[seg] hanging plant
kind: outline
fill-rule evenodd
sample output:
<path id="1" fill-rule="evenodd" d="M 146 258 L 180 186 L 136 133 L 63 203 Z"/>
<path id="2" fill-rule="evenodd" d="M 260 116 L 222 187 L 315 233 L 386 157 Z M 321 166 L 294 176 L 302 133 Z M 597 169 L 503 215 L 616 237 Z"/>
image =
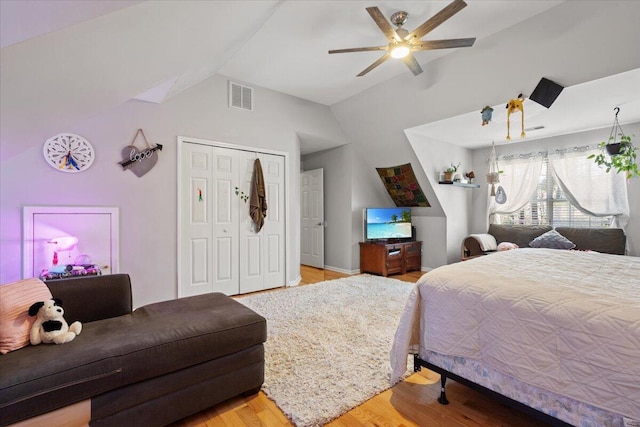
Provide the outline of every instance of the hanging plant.
<path id="1" fill-rule="evenodd" d="M 498 166 L 498 158 L 495 149 L 495 143 L 496 142 L 492 141 L 492 147 L 489 162 L 489 168 L 488 172 L 486 176 L 487 183 L 491 185 L 491 191 L 490 196 L 496 196 L 495 184 L 500 183 L 500 175 L 503 171 L 500 170 Z"/>
<path id="2" fill-rule="evenodd" d="M 637 152 L 638 148 L 633 145 L 631 141 L 631 137 L 626 135 L 620 135 L 620 142 L 616 142 L 613 153 L 618 153 L 613 155 L 609 154 L 609 145 L 606 141 L 599 142 L 600 153 L 596 154 L 591 154 L 587 159 L 594 159 L 595 163 L 601 167 L 605 167 L 608 174 L 613 168 L 617 173 L 624 172 L 627 178 L 640 177 L 640 169 L 637 162 Z M 609 141 L 613 141 L 610 137 Z"/>
<path id="3" fill-rule="evenodd" d="M 617 173 L 624 172 L 628 180 L 634 177 L 640 177 L 640 169 L 637 162 L 637 147 L 634 146 L 631 140 L 631 136 L 625 135 L 620 126 L 617 117 L 620 109 L 617 106 L 614 110 L 616 111 L 614 122 L 608 141 L 603 141 L 598 144 L 600 151 L 598 154 L 591 154 L 586 158 L 593 159 L 598 166 L 606 168 L 608 174 L 613 168 Z"/>

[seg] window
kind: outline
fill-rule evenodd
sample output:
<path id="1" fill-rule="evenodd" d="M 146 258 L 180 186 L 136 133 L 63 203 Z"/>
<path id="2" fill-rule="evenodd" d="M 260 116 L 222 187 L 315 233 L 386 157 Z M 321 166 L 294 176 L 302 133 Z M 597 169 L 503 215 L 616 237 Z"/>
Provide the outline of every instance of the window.
<path id="1" fill-rule="evenodd" d="M 511 214 L 497 214 L 500 223 L 505 224 L 532 225 L 543 225 L 591 228 L 610 227 L 613 216 L 596 217 L 581 212 L 575 207 L 571 203 L 564 193 L 551 170 L 548 155 L 544 154 L 541 171 L 536 188 L 529 202 L 518 211 Z M 590 168 L 592 162 L 585 159 L 585 167 Z M 512 166 L 517 169 L 520 163 L 513 162 Z M 589 181 L 585 178 L 584 185 L 590 185 Z"/>

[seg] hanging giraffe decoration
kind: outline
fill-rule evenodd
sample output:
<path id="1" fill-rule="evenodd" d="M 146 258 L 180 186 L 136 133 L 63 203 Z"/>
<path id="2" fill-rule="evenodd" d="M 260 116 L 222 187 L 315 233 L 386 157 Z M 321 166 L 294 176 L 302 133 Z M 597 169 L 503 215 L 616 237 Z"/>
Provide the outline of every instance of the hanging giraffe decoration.
<path id="1" fill-rule="evenodd" d="M 511 114 L 520 111 L 521 113 L 521 138 L 524 138 L 526 135 L 524 129 L 524 110 L 523 105 L 524 99 L 522 94 L 519 94 L 517 98 L 509 100 L 506 106 L 507 110 L 507 134 L 506 139 L 509 140 L 511 139 L 510 134 L 510 118 Z"/>

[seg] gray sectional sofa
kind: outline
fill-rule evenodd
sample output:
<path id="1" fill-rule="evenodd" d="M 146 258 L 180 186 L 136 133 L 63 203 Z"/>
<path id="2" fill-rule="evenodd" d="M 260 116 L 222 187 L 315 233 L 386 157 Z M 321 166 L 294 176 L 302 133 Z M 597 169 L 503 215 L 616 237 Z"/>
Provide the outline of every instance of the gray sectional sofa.
<path id="1" fill-rule="evenodd" d="M 596 228 L 556 227 L 556 231 L 576 245 L 575 250 L 591 250 L 604 253 L 624 255 L 626 248 L 626 236 L 622 229 L 612 228 Z M 495 237 L 497 244 L 504 242 L 514 243 L 521 247 L 529 247 L 530 241 L 554 228 L 550 226 L 506 225 L 490 224 L 488 233 Z M 462 243 L 462 258 L 466 259 L 488 253 L 481 249 L 480 245 L 476 239 L 468 237 Z"/>
<path id="2" fill-rule="evenodd" d="M 266 339 L 266 320 L 235 300 L 219 293 L 184 298 L 152 304 L 133 310 L 130 277 L 125 274 L 110 275 L 57 280 L 46 283 L 54 297 L 62 299 L 68 323 L 78 320 L 83 323 L 83 331 L 74 341 L 60 345 L 30 345 L 0 357 L 0 425 L 4 426 L 82 401 L 90 400 L 90 426 L 159 426 L 168 424 L 240 394 L 258 392 L 264 380 L 264 352 L 263 343 Z"/>

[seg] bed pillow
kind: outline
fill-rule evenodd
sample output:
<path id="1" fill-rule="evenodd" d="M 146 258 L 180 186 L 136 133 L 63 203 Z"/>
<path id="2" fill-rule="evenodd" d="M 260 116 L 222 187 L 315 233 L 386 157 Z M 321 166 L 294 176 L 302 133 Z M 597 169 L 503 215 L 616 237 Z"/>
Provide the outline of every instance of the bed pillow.
<path id="1" fill-rule="evenodd" d="M 568 239 L 560 234 L 555 230 L 551 230 L 539 236 L 530 242 L 529 246 L 535 248 L 565 249 L 572 249 L 576 247 L 576 245 Z"/>
<path id="2" fill-rule="evenodd" d="M 41 280 L 34 278 L 30 278 L 4 285 L 0 285 L 0 353 L 4 354 L 21 348 L 29 344 L 29 337 L 30 329 L 36 318 L 28 315 L 29 308 L 33 303 L 53 298 L 49 289 Z"/>
<path id="3" fill-rule="evenodd" d="M 497 251 L 505 251 L 514 249 L 518 249 L 520 247 L 516 244 L 511 242 L 501 242 L 497 247 Z"/>

